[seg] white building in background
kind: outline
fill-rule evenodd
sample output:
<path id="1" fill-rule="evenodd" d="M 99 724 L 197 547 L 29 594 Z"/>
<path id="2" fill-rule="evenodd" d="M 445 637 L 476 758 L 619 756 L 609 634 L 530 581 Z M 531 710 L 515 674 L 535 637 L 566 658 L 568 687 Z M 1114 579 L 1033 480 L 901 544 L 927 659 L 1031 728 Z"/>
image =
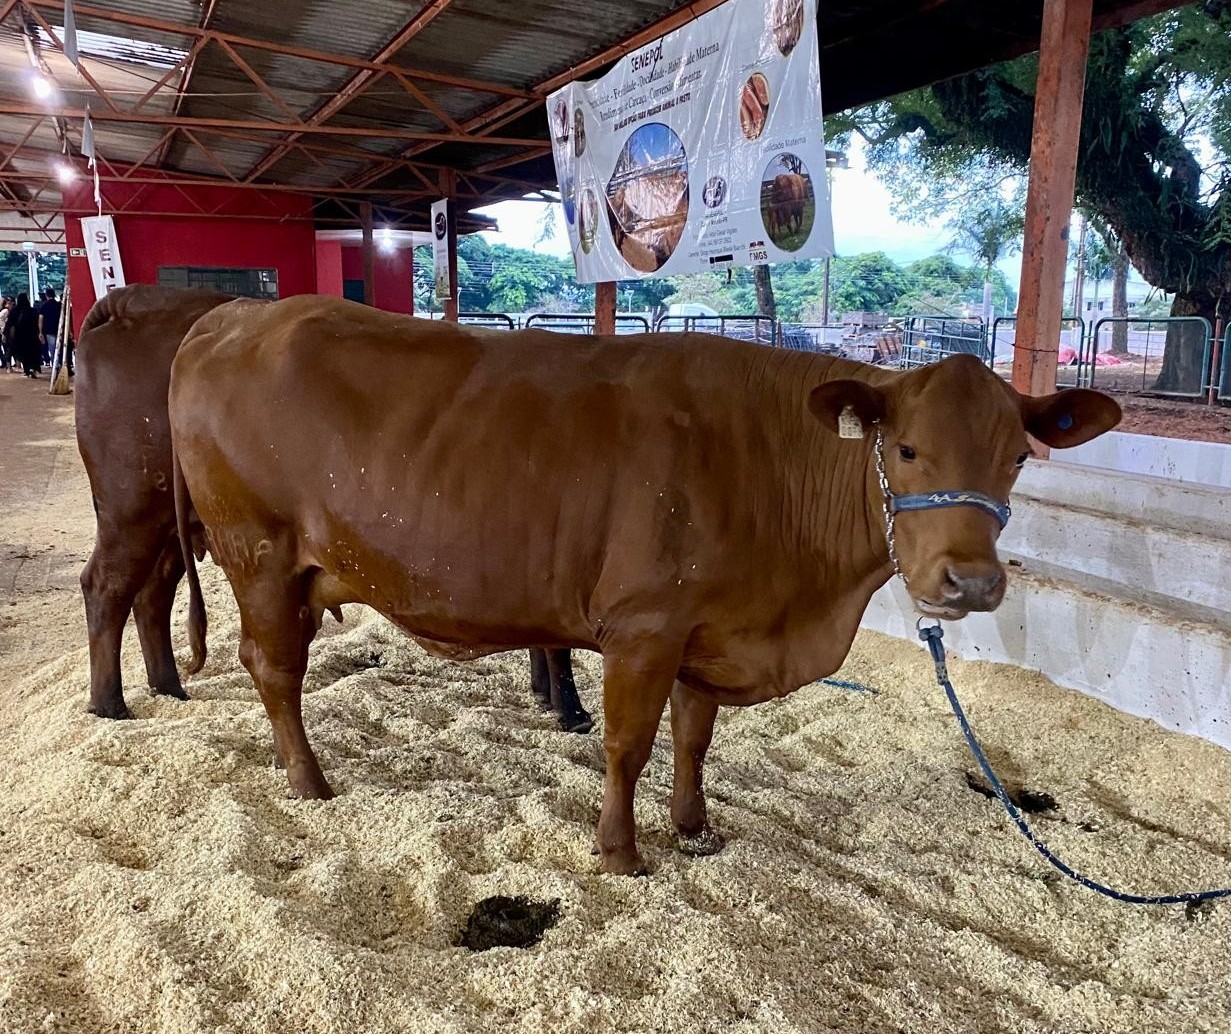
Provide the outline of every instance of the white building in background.
<path id="1" fill-rule="evenodd" d="M 1082 315 L 1087 321 L 1112 315 L 1112 281 L 1108 279 L 1096 282 L 1086 277 L 1083 281 Z M 1137 271 L 1130 267 L 1126 291 L 1128 307 L 1130 313 L 1152 297 L 1162 295 L 1157 289 L 1146 283 Z M 1064 284 L 1064 311 L 1066 315 L 1072 312 L 1075 282 L 1071 276 Z"/>

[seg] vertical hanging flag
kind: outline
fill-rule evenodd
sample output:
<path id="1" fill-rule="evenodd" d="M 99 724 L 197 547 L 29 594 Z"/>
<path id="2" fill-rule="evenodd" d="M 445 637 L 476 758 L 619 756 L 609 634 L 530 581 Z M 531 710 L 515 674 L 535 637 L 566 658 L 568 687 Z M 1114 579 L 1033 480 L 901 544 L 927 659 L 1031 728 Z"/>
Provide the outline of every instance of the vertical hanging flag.
<path id="1" fill-rule="evenodd" d="M 100 217 L 102 213 L 102 202 L 100 188 L 100 183 L 95 148 L 92 122 L 89 115 L 89 108 L 87 103 L 82 135 L 81 153 L 88 159 L 88 165 L 93 171 L 94 198 Z"/>
<path id="2" fill-rule="evenodd" d="M 64 54 L 73 65 L 80 69 L 75 17 L 71 0 L 64 0 L 64 7 L 63 11 L 64 21 L 63 32 L 64 30 L 63 46 Z"/>

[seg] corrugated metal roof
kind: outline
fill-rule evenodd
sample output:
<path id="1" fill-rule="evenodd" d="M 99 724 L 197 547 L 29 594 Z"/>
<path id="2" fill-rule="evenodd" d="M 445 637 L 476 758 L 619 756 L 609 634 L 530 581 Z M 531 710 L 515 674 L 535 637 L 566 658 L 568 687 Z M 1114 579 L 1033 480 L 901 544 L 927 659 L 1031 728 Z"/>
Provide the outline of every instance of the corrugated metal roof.
<path id="1" fill-rule="evenodd" d="M 468 169 L 520 153 L 517 147 L 480 141 L 421 142 L 403 135 L 408 131 L 438 133 L 509 103 L 509 90 L 524 91 L 613 51 L 613 46 L 685 5 L 676 0 L 456 0 L 442 5 L 421 0 L 301 0 L 267 3 L 250 0 L 92 0 L 115 17 L 78 13 L 78 27 L 99 36 L 83 41 L 89 70 L 122 107 L 130 107 L 199 36 L 206 11 L 210 36 L 193 65 L 181 104 L 175 95 L 184 77 L 177 73 L 142 109 L 156 120 L 175 118 L 212 122 L 191 128 L 213 155 L 211 159 L 182 132 L 162 157 L 162 169 L 220 180 L 256 175 L 259 182 L 337 190 L 359 186 L 392 200 L 425 185 L 404 162 L 425 162 L 427 178 L 435 182 L 437 165 Z M 826 0 L 819 13 L 824 97 L 828 111 L 873 100 L 1037 47 L 1043 0 L 996 5 L 983 0 Z M 102 99 L 92 97 L 98 150 L 111 162 L 146 158 L 168 125 L 106 120 Z M 17 8 L 0 28 L 0 99 L 12 113 L 30 109 L 29 67 Z M 506 182 L 484 179 L 480 185 L 506 197 L 521 194 L 526 183 L 555 188 L 551 158 L 540 154 L 494 173 Z M 547 142 L 542 103 L 513 99 L 513 118 L 496 131 L 501 137 Z M 1177 5 L 1177 0 L 1094 0 L 1096 26 Z M 93 94 L 61 56 L 45 45 L 40 47 L 71 110 Z M 49 164 L 45 153 L 59 144 L 50 122 L 31 137 L 14 167 L 28 176 Z M 315 147 L 312 158 L 282 142 L 288 129 L 305 123 L 373 130 L 374 136 L 308 133 L 299 143 Z M 30 116 L 0 113 L 0 148 L 15 146 L 32 123 Z M 411 75 L 426 103 L 402 88 L 396 75 L 363 70 L 377 56 Z M 62 17 L 61 9 L 30 1 L 54 27 Z M 228 43 L 262 84 L 255 83 L 227 52 Z M 69 138 L 79 145 L 80 119 L 68 119 Z M 491 203 L 462 194 L 461 206 Z M 0 188 L 25 189 L 0 177 Z M 53 181 L 43 197 L 60 196 Z M 604 71 L 597 63 L 587 79 Z"/>

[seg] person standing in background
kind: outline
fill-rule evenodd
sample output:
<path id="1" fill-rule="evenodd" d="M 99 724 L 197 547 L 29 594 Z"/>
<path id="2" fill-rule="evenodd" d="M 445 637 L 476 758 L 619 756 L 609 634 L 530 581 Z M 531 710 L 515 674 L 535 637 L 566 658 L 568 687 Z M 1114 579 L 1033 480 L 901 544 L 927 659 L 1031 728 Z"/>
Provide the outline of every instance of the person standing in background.
<path id="1" fill-rule="evenodd" d="M 39 337 L 39 328 L 38 317 L 30 304 L 27 293 L 19 293 L 16 304 L 10 313 L 5 326 L 5 340 L 10 353 L 21 362 L 24 374 L 28 377 L 34 378 L 42 372 L 41 359 L 42 343 Z"/>
<path id="2" fill-rule="evenodd" d="M 16 361 L 8 346 L 5 329 L 13 304 L 13 299 L 5 295 L 0 305 L 0 369 L 11 370 L 15 368 Z"/>
<path id="3" fill-rule="evenodd" d="M 48 287 L 43 292 L 43 300 L 36 310 L 38 317 L 38 331 L 42 348 L 41 356 L 44 365 L 50 365 L 54 359 L 62 308 L 53 288 Z"/>

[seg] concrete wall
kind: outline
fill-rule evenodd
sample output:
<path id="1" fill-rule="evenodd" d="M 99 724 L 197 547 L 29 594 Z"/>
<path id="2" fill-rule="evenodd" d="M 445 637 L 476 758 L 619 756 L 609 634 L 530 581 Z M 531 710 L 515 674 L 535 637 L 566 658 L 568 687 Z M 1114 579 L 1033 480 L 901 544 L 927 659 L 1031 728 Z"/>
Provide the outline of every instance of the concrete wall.
<path id="1" fill-rule="evenodd" d="M 1063 462 L 1067 463 L 1227 488 L 1231 487 L 1231 445 L 1191 441 L 1118 432 L 1111 432 L 1081 446 L 1063 452 Z"/>
<path id="2" fill-rule="evenodd" d="M 961 656 L 1009 663 L 1043 672 L 1057 683 L 1092 695 L 1120 709 L 1231 748 L 1231 491 L 1168 479 L 1125 475 L 1050 460 L 1027 465 L 1012 499 L 1014 514 L 1000 541 L 1001 556 L 1010 563 L 1010 588 L 1000 609 L 946 625 L 946 644 Z M 913 640 L 916 617 L 905 591 L 896 580 L 874 596 L 863 625 Z"/>

